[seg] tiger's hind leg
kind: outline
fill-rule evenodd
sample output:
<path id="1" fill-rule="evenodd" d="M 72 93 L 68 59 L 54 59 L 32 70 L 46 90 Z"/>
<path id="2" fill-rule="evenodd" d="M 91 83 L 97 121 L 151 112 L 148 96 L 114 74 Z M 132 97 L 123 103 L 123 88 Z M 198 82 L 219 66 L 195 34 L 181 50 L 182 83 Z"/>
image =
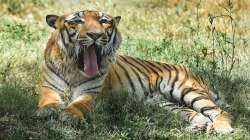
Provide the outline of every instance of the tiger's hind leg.
<path id="1" fill-rule="evenodd" d="M 172 94 L 175 96 L 179 94 L 179 99 L 177 99 L 178 103 L 182 103 L 183 104 L 190 109 L 192 109 L 199 113 L 208 118 L 212 121 L 211 130 L 214 130 L 219 133 L 224 133 L 224 134 L 228 133 L 232 133 L 234 130 L 231 126 L 231 119 L 229 114 L 221 109 L 218 105 L 216 105 L 214 101 L 211 99 L 207 93 L 201 90 L 199 90 L 191 88 L 185 88 L 181 91 L 183 92 L 176 92 Z"/>
<path id="2" fill-rule="evenodd" d="M 63 101 L 61 99 L 59 94 L 53 90 L 49 88 L 45 87 L 42 87 L 41 89 L 41 93 L 39 99 L 38 105 L 38 109 L 36 113 L 36 115 L 42 117 L 46 117 L 51 115 L 59 109 L 63 108 Z"/>
<path id="3" fill-rule="evenodd" d="M 199 113 L 192 109 L 190 109 L 186 107 L 177 105 L 176 103 L 172 102 L 166 102 L 161 104 L 160 103 L 160 107 L 162 107 L 167 110 L 176 113 L 180 113 L 181 119 L 189 123 L 189 126 L 185 129 L 189 132 L 205 131 L 209 131 L 211 126 L 212 122 L 208 117 L 206 117 L 200 113 Z"/>
<path id="4" fill-rule="evenodd" d="M 203 131 L 209 131 L 211 129 L 212 121 L 207 117 L 206 117 L 200 113 L 197 112 L 191 109 L 184 109 L 180 111 L 181 117 L 182 119 L 190 124 L 186 129 L 186 130 L 190 132 Z"/>

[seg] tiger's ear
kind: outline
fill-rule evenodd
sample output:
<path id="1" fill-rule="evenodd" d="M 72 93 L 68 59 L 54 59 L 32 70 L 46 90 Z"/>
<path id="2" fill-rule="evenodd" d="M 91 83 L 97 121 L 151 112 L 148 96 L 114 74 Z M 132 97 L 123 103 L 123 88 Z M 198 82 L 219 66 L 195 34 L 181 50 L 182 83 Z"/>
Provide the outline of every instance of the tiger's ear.
<path id="1" fill-rule="evenodd" d="M 46 17 L 46 21 L 49 26 L 55 29 L 56 29 L 56 22 L 59 17 L 60 16 L 54 15 L 47 15 Z"/>
<path id="2" fill-rule="evenodd" d="M 115 20 L 116 27 L 118 25 L 121 19 L 121 16 L 117 16 L 114 18 Z"/>

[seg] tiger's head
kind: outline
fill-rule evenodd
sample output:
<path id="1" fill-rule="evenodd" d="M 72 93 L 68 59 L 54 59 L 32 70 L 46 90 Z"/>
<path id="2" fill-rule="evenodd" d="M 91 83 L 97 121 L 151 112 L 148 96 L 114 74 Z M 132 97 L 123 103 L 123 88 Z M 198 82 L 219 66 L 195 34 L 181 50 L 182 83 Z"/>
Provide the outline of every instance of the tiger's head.
<path id="1" fill-rule="evenodd" d="M 49 26 L 54 28 L 57 33 L 57 42 L 60 48 L 63 52 L 65 57 L 72 58 L 77 65 L 80 70 L 88 77 L 92 77 L 96 75 L 99 71 L 107 66 L 107 62 L 113 60 L 115 52 L 119 47 L 121 43 L 121 35 L 117 28 L 117 24 L 118 25 L 121 18 L 120 16 L 114 17 L 111 16 L 102 12 L 94 11 L 80 11 L 70 14 L 61 16 L 53 15 L 46 15 L 46 21 Z"/>

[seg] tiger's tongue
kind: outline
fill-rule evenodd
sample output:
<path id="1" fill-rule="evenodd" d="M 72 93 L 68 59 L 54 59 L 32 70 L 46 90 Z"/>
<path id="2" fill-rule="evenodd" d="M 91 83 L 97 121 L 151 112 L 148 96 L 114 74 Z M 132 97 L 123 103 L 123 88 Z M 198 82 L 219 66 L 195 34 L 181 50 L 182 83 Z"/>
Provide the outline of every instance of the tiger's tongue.
<path id="1" fill-rule="evenodd" d="M 84 53 L 84 71 L 87 75 L 91 77 L 96 75 L 98 73 L 98 69 L 97 58 L 94 46 L 92 46 L 88 48 Z"/>

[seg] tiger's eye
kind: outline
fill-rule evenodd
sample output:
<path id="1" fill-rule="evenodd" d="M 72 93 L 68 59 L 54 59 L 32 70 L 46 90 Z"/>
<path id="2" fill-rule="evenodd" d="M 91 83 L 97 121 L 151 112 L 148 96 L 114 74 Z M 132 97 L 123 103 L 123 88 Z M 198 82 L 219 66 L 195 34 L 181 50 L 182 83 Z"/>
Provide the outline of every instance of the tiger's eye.
<path id="1" fill-rule="evenodd" d="M 100 22 L 102 23 L 106 23 L 106 24 L 110 23 L 110 21 L 106 19 L 101 19 Z"/>
<path id="2" fill-rule="evenodd" d="M 112 21 L 108 18 L 106 17 L 101 17 L 99 20 L 100 23 L 103 24 L 111 24 Z"/>

